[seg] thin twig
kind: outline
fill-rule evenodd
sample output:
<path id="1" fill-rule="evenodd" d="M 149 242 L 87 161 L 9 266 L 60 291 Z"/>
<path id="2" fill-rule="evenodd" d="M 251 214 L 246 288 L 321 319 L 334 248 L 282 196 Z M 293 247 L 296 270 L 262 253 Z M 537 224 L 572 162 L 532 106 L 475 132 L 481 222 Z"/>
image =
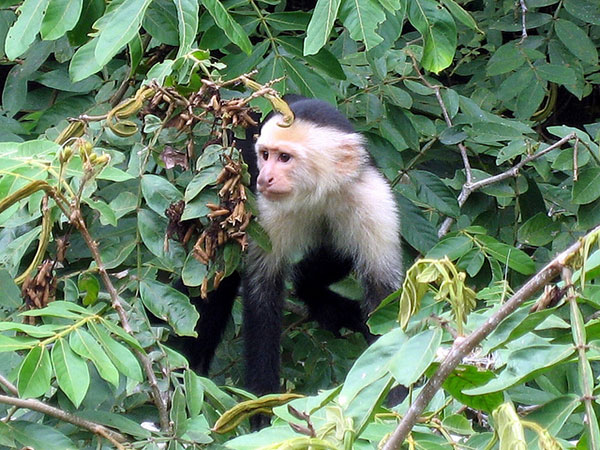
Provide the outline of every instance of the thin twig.
<path id="1" fill-rule="evenodd" d="M 456 342 L 434 375 L 430 378 L 404 416 L 401 422 L 385 444 L 382 450 L 392 450 L 399 449 L 424 410 L 447 378 L 468 354 L 472 352 L 489 334 L 497 328 L 500 323 L 540 289 L 558 275 L 569 260 L 578 252 L 586 238 L 592 234 L 600 232 L 599 225 L 552 260 L 515 293 L 498 311 L 489 318 L 477 329 L 460 342 Z"/>
<path id="2" fill-rule="evenodd" d="M 421 81 L 429 88 L 433 90 L 442 111 L 443 116 L 446 123 L 449 128 L 453 126 L 453 124 L 441 94 L 440 86 L 431 84 L 420 71 L 415 57 L 410 51 L 406 51 L 412 60 L 413 68 Z M 472 182 L 472 172 L 469 160 L 466 146 L 462 143 L 458 143 L 457 145 L 461 153 L 465 170 L 467 180 L 467 184 Z"/>
<path id="3" fill-rule="evenodd" d="M 583 403 L 588 418 L 589 436 L 588 448 L 592 450 L 598 450 L 600 446 L 594 429 L 594 425 L 591 420 L 595 415 L 593 408 L 595 401 L 593 394 L 593 382 L 591 382 L 594 378 L 588 359 L 587 352 L 589 348 L 586 341 L 586 337 L 585 326 L 582 315 L 577 303 L 577 296 L 572 281 L 572 268 L 563 266 L 561 274 L 566 287 L 568 285 L 567 294 L 567 300 L 570 306 L 571 325 L 573 338 L 578 355 L 579 379 L 583 395 L 581 399 Z"/>
<path id="4" fill-rule="evenodd" d="M 468 198 L 474 191 L 509 178 L 516 177 L 523 166 L 558 148 L 572 139 L 577 139 L 576 133 L 571 133 L 539 152 L 527 156 L 514 166 L 502 173 L 472 183 L 466 182 L 463 186 L 458 198 L 459 207 L 462 207 Z M 453 218 L 447 217 L 442 224 L 438 232 L 438 236 L 441 237 L 447 234 L 454 220 Z"/>
<path id="5" fill-rule="evenodd" d="M 527 37 L 526 20 L 526 15 L 528 11 L 528 9 L 526 5 L 525 0 L 520 0 L 521 11 L 522 25 L 522 36 L 520 42 L 519 40 L 519 44 L 523 43 Z"/>
<path id="6" fill-rule="evenodd" d="M 52 406 L 35 399 L 25 399 L 4 395 L 0 395 L 0 403 L 11 405 L 21 408 L 25 408 L 34 411 L 40 412 L 46 415 L 54 417 L 66 422 L 87 430 L 110 441 L 117 449 L 122 450 L 126 448 L 121 444 L 127 441 L 125 436 L 100 424 L 84 419 Z"/>
<path id="7" fill-rule="evenodd" d="M 132 329 L 130 325 L 125 311 L 119 299 L 118 293 L 111 281 L 107 271 L 100 255 L 97 242 L 91 236 L 81 215 L 81 210 L 76 208 L 71 211 L 70 221 L 80 232 L 92 254 L 97 266 L 97 269 L 110 296 L 112 307 L 116 310 L 123 328 L 127 333 L 132 334 Z M 159 417 L 162 430 L 166 432 L 170 429 L 167 401 L 160 388 L 150 360 L 145 354 L 138 350 L 134 349 L 136 356 L 144 368 L 149 383 L 153 393 L 153 397 L 159 413 Z"/>
<path id="8" fill-rule="evenodd" d="M 0 384 L 4 385 L 7 389 L 8 391 L 14 395 L 18 395 L 18 390 L 16 386 L 12 384 L 9 380 L 2 375 L 0 375 Z"/>

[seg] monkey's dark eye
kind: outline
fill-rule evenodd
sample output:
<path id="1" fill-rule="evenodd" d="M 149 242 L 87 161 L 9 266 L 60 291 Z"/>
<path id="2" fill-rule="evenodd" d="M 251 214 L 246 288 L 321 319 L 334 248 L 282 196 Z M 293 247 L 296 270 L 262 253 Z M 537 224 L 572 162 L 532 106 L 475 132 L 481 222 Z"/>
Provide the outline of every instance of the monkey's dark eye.
<path id="1" fill-rule="evenodd" d="M 263 151 L 262 150 L 261 155 L 263 159 L 264 160 L 268 160 L 269 155 L 268 151 Z"/>
<path id="2" fill-rule="evenodd" d="M 279 160 L 284 163 L 289 161 L 291 159 L 291 155 L 286 153 L 281 153 L 279 156 Z"/>

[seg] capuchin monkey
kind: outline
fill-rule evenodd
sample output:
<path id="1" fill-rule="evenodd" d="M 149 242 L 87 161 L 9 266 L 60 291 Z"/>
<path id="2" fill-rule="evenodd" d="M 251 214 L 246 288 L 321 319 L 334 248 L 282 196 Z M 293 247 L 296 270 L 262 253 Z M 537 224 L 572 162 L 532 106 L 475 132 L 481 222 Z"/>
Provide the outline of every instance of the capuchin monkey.
<path id="1" fill-rule="evenodd" d="M 291 278 L 297 297 L 306 304 L 310 317 L 337 335 L 342 327 L 363 333 L 370 343 L 374 339 L 365 324 L 366 318 L 386 296 L 399 288 L 402 276 L 398 211 L 390 186 L 374 166 L 367 151 L 364 139 L 341 113 L 324 101 L 296 96 L 285 96 L 295 118 L 291 126 L 282 126 L 282 116 L 274 112 L 266 119 L 254 146 L 242 146 L 243 155 L 251 168 L 257 163 L 258 175 L 254 174 L 259 213 L 258 220 L 270 238 L 272 249 L 269 253 L 251 241 L 242 276 L 235 274 L 223 281 L 217 290 L 209 294 L 208 301 L 195 301 L 201 312 L 197 329 L 199 336 L 191 361 L 201 372 L 207 373 L 212 357 L 224 330 L 240 281 L 243 287 L 243 334 L 244 338 L 247 388 L 257 395 L 280 391 L 280 342 L 286 279 Z M 344 297 L 330 290 L 329 286 L 347 276 L 352 270 L 356 274 L 364 289 L 363 304 Z M 252 423 L 256 427 L 267 423 Z"/>

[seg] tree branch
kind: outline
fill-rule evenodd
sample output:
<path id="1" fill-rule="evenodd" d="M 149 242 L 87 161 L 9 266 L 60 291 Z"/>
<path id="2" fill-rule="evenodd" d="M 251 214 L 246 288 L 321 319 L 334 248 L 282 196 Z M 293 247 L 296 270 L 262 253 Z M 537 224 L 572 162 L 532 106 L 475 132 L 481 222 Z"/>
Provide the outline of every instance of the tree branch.
<path id="1" fill-rule="evenodd" d="M 578 140 L 576 133 L 571 133 L 537 153 L 529 155 L 514 166 L 502 173 L 474 182 L 466 182 L 463 186 L 458 198 L 459 207 L 462 207 L 468 198 L 474 191 L 509 178 L 516 177 L 523 166 L 558 148 L 572 139 Z M 441 237 L 447 234 L 454 220 L 453 218 L 447 217 L 442 224 L 438 232 L 438 236 Z"/>
<path id="2" fill-rule="evenodd" d="M 399 449 L 422 413 L 446 379 L 461 362 L 469 354 L 507 317 L 519 307 L 524 301 L 528 299 L 560 273 L 565 264 L 578 252 L 586 238 L 592 234 L 600 232 L 599 225 L 552 260 L 515 293 L 498 311 L 489 318 L 476 330 L 459 342 L 455 342 L 451 350 L 438 369 L 422 389 L 420 393 L 408 410 L 399 425 L 385 444 L 382 450 L 392 450 Z"/>
<path id="3" fill-rule="evenodd" d="M 122 327 L 127 333 L 132 334 L 132 330 L 125 311 L 119 299 L 118 292 L 112 283 L 101 258 L 98 248 L 98 244 L 91 236 L 81 215 L 80 209 L 74 208 L 71 213 L 70 218 L 71 223 L 76 227 L 81 234 L 91 252 L 98 269 L 98 271 L 110 296 L 112 307 L 116 310 L 121 322 Z M 161 429 L 166 432 L 170 429 L 167 400 L 160 388 L 150 360 L 144 353 L 136 349 L 133 349 L 145 372 L 153 394 L 154 402 L 158 410 Z"/>
<path id="4" fill-rule="evenodd" d="M 36 399 L 23 399 L 6 395 L 0 395 L 0 403 L 6 404 L 39 412 L 59 419 L 65 422 L 70 423 L 79 427 L 87 430 L 110 441 L 118 450 L 126 450 L 122 443 L 126 442 L 125 436 L 102 425 L 96 423 L 71 414 L 60 409 L 49 405 Z"/>

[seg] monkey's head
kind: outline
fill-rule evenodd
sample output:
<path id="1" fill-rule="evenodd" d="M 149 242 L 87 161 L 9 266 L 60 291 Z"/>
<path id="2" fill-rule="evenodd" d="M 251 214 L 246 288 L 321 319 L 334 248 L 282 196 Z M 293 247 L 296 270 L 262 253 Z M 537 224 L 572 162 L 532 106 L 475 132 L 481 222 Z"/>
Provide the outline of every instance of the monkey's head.
<path id="1" fill-rule="evenodd" d="M 335 109 L 323 101 L 311 99 L 303 99 L 289 104 L 296 118 L 290 127 L 280 127 L 282 116 L 276 113 L 267 119 L 262 128 L 256 146 L 259 173 L 257 181 L 257 188 L 260 194 L 269 201 L 281 201 L 287 199 L 309 199 L 318 200 L 335 190 L 343 190 L 345 185 L 354 181 L 368 162 L 368 158 L 362 136 L 355 132 L 351 124 Z"/>

